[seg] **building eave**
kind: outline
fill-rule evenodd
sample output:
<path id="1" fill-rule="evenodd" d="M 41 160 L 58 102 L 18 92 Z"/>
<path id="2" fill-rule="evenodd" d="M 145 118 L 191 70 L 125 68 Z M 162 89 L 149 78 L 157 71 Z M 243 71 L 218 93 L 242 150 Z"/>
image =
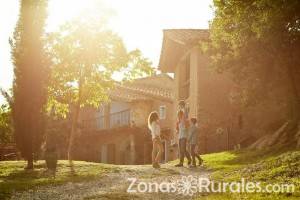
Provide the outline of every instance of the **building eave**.
<path id="1" fill-rule="evenodd" d="M 207 40 L 209 36 L 209 33 L 207 29 L 165 29 L 167 30 L 163 30 L 163 38 L 159 64 L 158 68 L 164 73 L 174 73 L 176 67 L 181 58 L 188 50 L 192 48 L 196 45 L 198 45 L 201 40 Z"/>

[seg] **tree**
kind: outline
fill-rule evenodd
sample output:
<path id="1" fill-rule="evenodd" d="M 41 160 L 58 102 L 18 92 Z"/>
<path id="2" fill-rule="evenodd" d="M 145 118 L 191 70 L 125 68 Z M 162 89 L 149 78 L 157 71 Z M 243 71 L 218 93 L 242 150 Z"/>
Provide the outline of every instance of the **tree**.
<path id="1" fill-rule="evenodd" d="M 273 97 L 274 91 L 280 88 L 284 88 L 288 102 L 284 102 L 290 106 L 290 114 L 289 118 L 294 126 L 299 122 L 300 115 L 300 66 L 300 2 L 296 0 L 280 0 L 276 1 L 268 0 L 253 0 L 247 1 L 225 0 L 214 0 L 215 10 L 215 17 L 210 25 L 211 33 L 210 37 L 211 41 L 207 49 L 211 56 L 212 64 L 219 72 L 226 71 L 232 73 L 235 81 L 241 86 L 245 105 L 252 105 L 267 99 L 275 101 Z"/>
<path id="2" fill-rule="evenodd" d="M 51 81 L 49 89 L 50 95 L 48 108 L 52 110 L 58 114 L 62 114 L 65 118 L 69 112 L 72 119 L 68 145 L 68 158 L 72 166 L 73 155 L 72 154 L 74 139 L 80 125 L 80 112 L 82 107 L 87 106 L 98 107 L 101 103 L 109 101 L 108 93 L 113 87 L 115 82 L 111 77 L 115 72 L 122 71 L 127 71 L 129 77 L 134 77 L 148 74 L 152 72 L 149 61 L 142 57 L 141 53 L 137 50 L 128 54 L 121 38 L 106 27 L 104 22 L 100 20 L 80 18 L 65 24 L 58 32 L 50 34 L 48 38 L 48 51 L 51 55 L 53 64 Z M 143 63 L 142 69 L 135 65 Z M 139 70 L 139 73 L 133 73 L 131 72 Z M 129 65 L 131 70 L 126 70 Z"/>
<path id="3" fill-rule="evenodd" d="M 124 81 L 131 80 L 144 77 L 147 76 L 152 75 L 156 73 L 155 69 L 152 66 L 151 68 L 152 64 L 147 58 L 143 57 L 142 52 L 138 49 L 128 52 L 129 60 L 128 64 L 126 68 L 122 70 L 122 72 L 124 75 Z"/>
<path id="4" fill-rule="evenodd" d="M 11 90 L 9 91 L 3 90 L 5 89 L 0 88 L 0 92 L 1 94 L 5 99 L 7 103 L 8 103 L 10 107 L 12 107 L 13 99 L 11 94 Z"/>
<path id="5" fill-rule="evenodd" d="M 46 17 L 47 1 L 43 0 L 36 1 L 32 0 L 22 0 L 20 3 L 20 13 L 19 18 L 13 37 L 10 41 L 12 52 L 12 58 L 14 66 L 13 100 L 12 105 L 12 113 L 15 139 L 18 148 L 23 156 L 27 161 L 27 169 L 33 169 L 33 153 L 38 152 L 42 141 L 44 129 L 43 128 L 43 109 L 45 105 L 47 97 L 47 60 L 44 51 L 44 45 L 43 36 Z"/>
<path id="6" fill-rule="evenodd" d="M 11 111 L 12 99 L 9 93 L 3 89 L 1 88 L 0 87 L 0 92 L 2 95 L 6 100 L 8 104 L 2 104 L 0 107 L 0 144 L 7 143 L 12 143 L 13 141 L 12 121 L 11 118 Z"/>
<path id="7" fill-rule="evenodd" d="M 0 108 L 0 144 L 9 143 L 11 143 L 13 140 L 12 132 L 11 119 L 11 111 L 8 105 L 6 104 L 2 104 Z"/>

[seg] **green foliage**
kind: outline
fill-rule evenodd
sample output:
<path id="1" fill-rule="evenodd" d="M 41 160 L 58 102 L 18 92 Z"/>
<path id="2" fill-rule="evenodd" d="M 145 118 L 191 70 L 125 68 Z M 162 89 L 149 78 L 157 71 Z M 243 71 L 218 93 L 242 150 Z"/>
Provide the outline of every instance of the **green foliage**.
<path id="1" fill-rule="evenodd" d="M 0 106 L 0 144 L 9 143 L 10 143 L 13 141 L 12 130 L 11 115 L 11 111 L 8 105 L 4 104 Z"/>
<path id="2" fill-rule="evenodd" d="M 291 151 L 285 149 L 271 148 L 273 149 L 259 150 L 248 150 L 224 152 L 204 155 L 203 158 L 205 161 L 205 167 L 212 170 L 212 179 L 215 180 L 228 182 L 239 181 L 243 178 L 249 181 L 261 182 L 263 185 L 271 183 L 284 183 L 295 184 L 295 192 L 293 195 L 275 194 L 277 193 L 269 194 L 260 193 L 246 194 L 233 194 L 225 193 L 227 194 L 210 195 L 208 199 L 238 199 L 242 198 L 249 199 L 297 199 L 299 195 L 300 187 L 299 175 L 300 171 L 300 152 L 295 150 Z"/>
<path id="3" fill-rule="evenodd" d="M 151 63 L 141 55 L 141 51 L 137 50 L 128 53 L 120 37 L 107 28 L 105 19 L 98 16 L 94 17 L 88 15 L 86 16 L 69 22 L 62 26 L 59 31 L 48 35 L 47 51 L 52 62 L 51 75 L 49 91 L 48 111 L 66 118 L 68 113 L 71 113 L 72 122 L 70 133 L 68 148 L 68 159 L 72 161 L 72 153 L 74 137 L 78 127 L 81 108 L 86 106 L 97 107 L 102 103 L 109 101 L 109 92 L 113 87 L 115 82 L 112 78 L 113 74 L 121 71 L 126 72 L 126 78 L 130 79 L 146 75 L 152 73 Z"/>
<path id="4" fill-rule="evenodd" d="M 14 66 L 14 79 L 13 90 L 12 113 L 15 139 L 18 147 L 22 154 L 28 161 L 32 162 L 32 154 L 39 150 L 42 141 L 44 130 L 44 119 L 43 112 L 44 106 L 47 100 L 48 61 L 44 51 L 44 43 L 43 39 L 44 33 L 44 28 L 46 19 L 47 1 L 45 0 L 38 1 L 26 0 L 22 0 L 20 3 L 20 14 L 18 22 L 14 32 L 14 37 L 10 39 L 10 43 L 12 50 L 12 58 Z"/>
<path id="5" fill-rule="evenodd" d="M 132 51 L 128 53 L 129 59 L 129 61 L 127 67 L 121 71 L 124 73 L 124 80 L 131 80 L 155 74 L 155 71 L 153 67 L 151 65 L 153 64 L 147 58 L 143 57 L 141 51 L 138 49 Z"/>
<path id="6" fill-rule="evenodd" d="M 80 107 L 87 105 L 97 107 L 101 101 L 109 101 L 105 94 L 113 87 L 113 82 L 111 78 L 112 74 L 126 65 L 128 59 L 125 48 L 121 39 L 115 34 L 105 28 L 101 22 L 97 23 L 93 23 L 77 20 L 68 23 L 61 27 L 60 31 L 49 35 L 48 39 L 49 53 L 53 61 L 51 82 L 49 90 L 50 92 L 50 108 L 55 107 L 55 111 L 64 114 L 69 111 L 68 105 L 80 103 Z"/>
<path id="7" fill-rule="evenodd" d="M 52 75 L 49 90 L 50 95 L 48 108 L 65 117 L 70 110 L 69 106 L 79 103 L 80 107 L 87 106 L 98 107 L 100 103 L 109 101 L 108 91 L 112 89 L 115 82 L 111 76 L 116 72 L 124 73 L 127 80 L 153 74 L 153 69 L 151 66 L 151 62 L 144 58 L 139 50 L 135 50 L 128 53 L 120 37 L 107 28 L 104 21 L 97 19 L 91 19 L 88 21 L 81 18 L 70 22 L 66 24 L 57 32 L 49 34 L 48 39 L 48 52 L 53 62 L 52 71 Z"/>
<path id="8" fill-rule="evenodd" d="M 211 43 L 208 49 L 211 55 L 213 66 L 220 72 L 229 71 L 233 74 L 234 80 L 238 83 L 241 88 L 241 98 L 244 105 L 252 105 L 268 98 L 272 99 L 275 89 L 282 89 L 286 92 L 285 96 L 293 100 L 289 103 L 294 105 L 293 109 L 299 110 L 299 91 L 297 88 L 299 86 L 300 42 L 300 2 L 296 0 L 280 0 L 276 1 L 268 0 L 253 0 L 247 1 L 225 0 L 214 0 L 215 10 L 215 17 L 211 24 Z"/>
<path id="9" fill-rule="evenodd" d="M 12 91 L 11 90 L 7 91 L 1 88 L 0 89 L 0 94 L 4 97 L 6 101 L 9 105 L 11 107 L 13 103 L 13 98 L 11 94 Z"/>

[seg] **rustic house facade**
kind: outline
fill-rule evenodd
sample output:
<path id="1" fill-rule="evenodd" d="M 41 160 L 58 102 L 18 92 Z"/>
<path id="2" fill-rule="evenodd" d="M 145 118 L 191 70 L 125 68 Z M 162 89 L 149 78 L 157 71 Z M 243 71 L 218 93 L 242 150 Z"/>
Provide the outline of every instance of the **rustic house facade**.
<path id="1" fill-rule="evenodd" d="M 185 100 L 190 108 L 190 117 L 196 117 L 201 128 L 200 147 L 200 152 L 203 153 L 219 151 L 227 149 L 231 149 L 239 142 L 239 125 L 242 119 L 235 105 L 231 102 L 231 98 L 234 96 L 236 88 L 230 78 L 229 74 L 219 74 L 209 68 L 209 57 L 200 51 L 200 43 L 208 40 L 209 34 L 208 30 L 194 29 L 170 29 L 163 32 L 163 41 L 159 65 L 159 69 L 165 73 L 173 73 L 175 85 L 175 101 Z M 174 110 L 176 110 L 177 103 L 174 103 Z"/>
<path id="2" fill-rule="evenodd" d="M 149 77 L 139 79 L 123 84 L 118 84 L 110 93 L 111 103 L 101 106 L 99 109 L 85 108 L 81 116 L 83 127 L 81 135 L 77 139 L 77 145 L 75 154 L 77 160 L 82 160 L 106 163 L 119 164 L 146 164 L 151 163 L 151 159 L 152 143 L 151 136 L 147 127 L 147 119 L 150 112 L 154 110 L 159 112 L 162 129 L 164 150 L 163 157 L 163 161 L 167 161 L 174 158 L 175 152 L 170 145 L 172 133 L 171 132 L 173 124 L 173 104 L 174 94 L 173 90 L 174 80 L 166 74 L 160 74 Z"/>

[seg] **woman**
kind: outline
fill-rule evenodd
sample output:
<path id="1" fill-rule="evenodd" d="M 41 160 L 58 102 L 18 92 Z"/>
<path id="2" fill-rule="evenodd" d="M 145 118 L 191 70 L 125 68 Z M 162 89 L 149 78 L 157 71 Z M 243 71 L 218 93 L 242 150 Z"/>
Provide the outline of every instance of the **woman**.
<path id="1" fill-rule="evenodd" d="M 154 112 L 151 112 L 148 118 L 148 128 L 149 128 L 151 132 L 153 145 L 152 154 L 152 165 L 154 168 L 158 168 L 160 167 L 159 162 L 160 164 L 161 154 L 163 150 L 162 144 L 160 136 L 161 135 L 160 131 L 159 118 L 158 114 L 156 111 L 152 111 Z"/>

